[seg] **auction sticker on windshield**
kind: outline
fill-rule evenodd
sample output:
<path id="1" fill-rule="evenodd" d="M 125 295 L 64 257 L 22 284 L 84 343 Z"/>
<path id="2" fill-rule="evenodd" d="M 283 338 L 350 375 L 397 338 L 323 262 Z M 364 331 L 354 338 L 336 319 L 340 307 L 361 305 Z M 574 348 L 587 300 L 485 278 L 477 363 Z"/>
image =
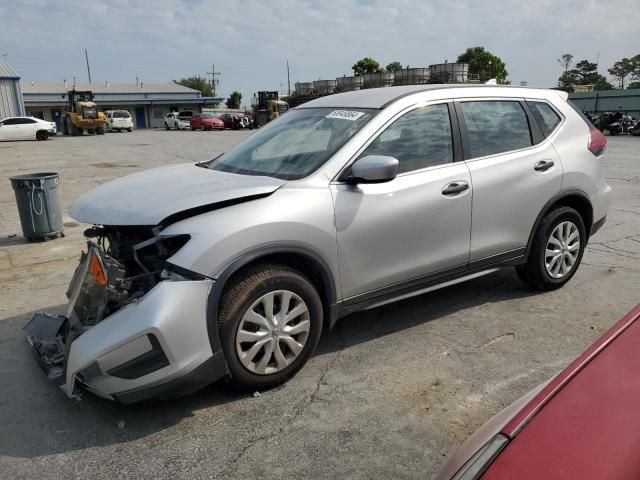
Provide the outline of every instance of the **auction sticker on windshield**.
<path id="1" fill-rule="evenodd" d="M 354 121 L 361 117 L 365 112 L 346 110 L 334 110 L 325 117 L 330 118 L 336 118 L 349 120 Z"/>

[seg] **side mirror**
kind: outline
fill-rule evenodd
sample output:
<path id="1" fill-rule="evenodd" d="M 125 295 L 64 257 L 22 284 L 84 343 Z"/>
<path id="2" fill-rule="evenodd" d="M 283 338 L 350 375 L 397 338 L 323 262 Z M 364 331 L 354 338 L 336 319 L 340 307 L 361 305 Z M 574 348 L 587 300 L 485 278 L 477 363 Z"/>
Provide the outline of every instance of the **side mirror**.
<path id="1" fill-rule="evenodd" d="M 376 155 L 369 155 L 359 159 L 351 166 L 350 173 L 345 180 L 348 183 L 382 183 L 390 181 L 396 178 L 399 170 L 399 162 L 395 157 Z"/>

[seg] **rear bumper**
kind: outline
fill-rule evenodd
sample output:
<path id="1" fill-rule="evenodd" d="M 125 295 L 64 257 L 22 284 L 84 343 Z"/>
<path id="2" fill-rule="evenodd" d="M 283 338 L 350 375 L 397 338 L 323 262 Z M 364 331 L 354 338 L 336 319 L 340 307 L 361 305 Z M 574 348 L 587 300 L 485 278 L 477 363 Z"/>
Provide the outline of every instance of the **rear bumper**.
<path id="1" fill-rule="evenodd" d="M 593 216 L 594 222 L 591 229 L 591 235 L 595 234 L 602 226 L 605 221 L 610 204 L 610 200 L 612 189 L 607 183 L 602 189 L 590 197 L 590 202 L 593 209 Z"/>
<path id="2" fill-rule="evenodd" d="M 76 396 L 78 388 L 83 388 L 101 397 L 131 403 L 152 397 L 188 394 L 227 375 L 227 367 L 222 352 L 212 350 L 207 324 L 208 297 L 213 282 L 209 280 L 190 281 L 164 281 L 159 283 L 138 302 L 128 305 L 89 329 L 73 340 L 67 350 L 65 362 L 65 374 L 60 388 L 70 397 Z"/>

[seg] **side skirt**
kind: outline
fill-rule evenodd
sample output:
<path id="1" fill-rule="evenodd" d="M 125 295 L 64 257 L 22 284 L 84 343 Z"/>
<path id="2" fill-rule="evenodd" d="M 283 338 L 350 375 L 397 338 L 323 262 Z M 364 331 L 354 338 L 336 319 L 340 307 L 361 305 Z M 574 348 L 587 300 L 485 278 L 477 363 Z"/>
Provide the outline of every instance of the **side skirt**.
<path id="1" fill-rule="evenodd" d="M 469 264 L 456 267 L 369 292 L 345 299 L 339 305 L 339 313 L 335 316 L 343 317 L 355 312 L 374 308 L 397 301 L 405 299 L 493 273 L 503 267 L 519 265 L 525 262 L 526 248 L 520 248 L 505 253 L 470 262 Z"/>

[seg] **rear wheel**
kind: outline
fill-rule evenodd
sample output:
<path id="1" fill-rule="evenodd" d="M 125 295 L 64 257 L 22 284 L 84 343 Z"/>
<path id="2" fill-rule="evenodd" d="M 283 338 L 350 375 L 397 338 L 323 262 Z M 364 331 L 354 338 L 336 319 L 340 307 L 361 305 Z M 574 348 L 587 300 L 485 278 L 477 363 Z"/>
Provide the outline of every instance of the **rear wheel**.
<path id="1" fill-rule="evenodd" d="M 575 273 L 581 261 L 587 240 L 586 232 L 583 219 L 577 211 L 569 207 L 559 207 L 546 215 L 542 220 L 534 237 L 527 263 L 516 268 L 519 277 L 530 286 L 539 290 L 553 290 L 561 287 L 570 280 Z"/>
<path id="2" fill-rule="evenodd" d="M 167 122 L 166 121 L 164 125 L 166 130 L 170 130 L 170 128 Z"/>
<path id="3" fill-rule="evenodd" d="M 321 334 L 323 312 L 320 297 L 311 282 L 299 272 L 282 265 L 262 265 L 248 271 L 234 281 L 222 298 L 218 321 L 220 339 L 231 376 L 228 382 L 235 387 L 244 390 L 267 389 L 283 383 L 296 374 L 308 360 L 317 346 Z"/>
<path id="4" fill-rule="evenodd" d="M 95 131 L 97 135 L 103 135 L 105 134 L 105 130 L 104 126 L 100 126 L 96 127 Z"/>
<path id="5" fill-rule="evenodd" d="M 131 128 L 127 128 L 127 130 L 129 133 L 132 132 L 132 128 L 130 127 Z"/>

